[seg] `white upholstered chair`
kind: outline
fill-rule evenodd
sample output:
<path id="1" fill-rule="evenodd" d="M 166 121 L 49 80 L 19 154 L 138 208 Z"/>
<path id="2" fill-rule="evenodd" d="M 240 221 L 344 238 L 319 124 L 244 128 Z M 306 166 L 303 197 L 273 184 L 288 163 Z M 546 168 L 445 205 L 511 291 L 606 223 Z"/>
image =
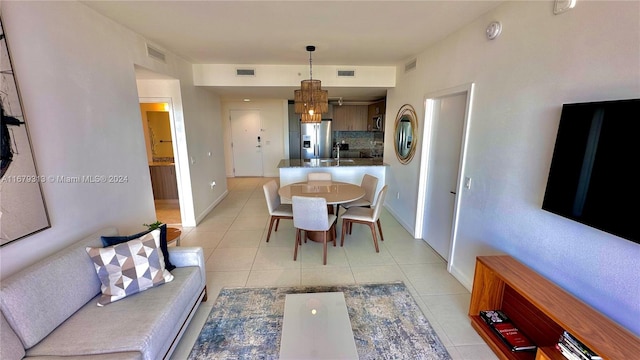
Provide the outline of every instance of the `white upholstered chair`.
<path id="1" fill-rule="evenodd" d="M 270 237 L 274 223 L 275 221 L 275 231 L 277 231 L 280 219 L 293 219 L 293 215 L 292 206 L 289 204 L 282 204 L 278 192 L 278 186 L 275 180 L 272 180 L 263 185 L 263 188 L 270 216 L 270 223 L 266 241 L 269 242 Z"/>
<path id="2" fill-rule="evenodd" d="M 339 205 L 338 210 L 339 212 L 339 207 L 344 207 L 342 208 L 348 209 L 352 207 L 371 207 L 374 201 L 376 188 L 377 188 L 378 178 L 368 174 L 365 174 L 361 182 L 361 186 L 365 191 L 365 195 L 360 199 L 353 201 L 345 203 Z"/>
<path id="3" fill-rule="evenodd" d="M 343 221 L 342 225 L 341 242 L 341 246 L 343 246 L 345 234 L 347 231 L 351 235 L 353 223 L 367 224 L 370 227 L 376 252 L 380 252 L 379 251 L 375 226 L 376 223 L 380 234 L 381 241 L 384 241 L 380 220 L 380 214 L 387 190 L 387 184 L 380 190 L 375 203 L 372 208 L 360 207 L 350 207 L 342 216 Z"/>
<path id="4" fill-rule="evenodd" d="M 331 173 L 323 172 L 318 172 L 314 173 L 308 173 L 307 178 L 308 181 L 331 181 L 332 177 Z"/>
<path id="5" fill-rule="evenodd" d="M 293 218 L 294 226 L 296 229 L 296 239 L 294 253 L 294 262 L 297 258 L 298 246 L 302 245 L 301 240 L 302 230 L 307 231 L 314 231 L 323 232 L 323 265 L 327 264 L 327 244 L 328 236 L 333 241 L 333 245 L 336 246 L 336 239 L 335 226 L 337 219 L 335 215 L 327 213 L 327 204 L 324 198 L 293 196 L 292 198 Z"/>

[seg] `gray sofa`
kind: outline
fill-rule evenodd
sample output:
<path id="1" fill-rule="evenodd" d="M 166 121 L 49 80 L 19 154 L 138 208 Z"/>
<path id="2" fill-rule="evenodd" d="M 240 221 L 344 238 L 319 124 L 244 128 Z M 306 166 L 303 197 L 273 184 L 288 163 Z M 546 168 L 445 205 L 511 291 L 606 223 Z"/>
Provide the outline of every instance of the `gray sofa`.
<path id="1" fill-rule="evenodd" d="M 87 246 L 102 247 L 100 235 L 111 236 L 117 235 L 116 228 L 108 228 L 97 232 L 6 279 L 1 281 L 0 304 L 1 315 L 0 334 L 0 360 L 27 359 L 145 359 L 152 360 L 169 358 L 201 301 L 206 300 L 206 274 L 202 247 L 169 247 L 170 260 L 177 268 L 171 271 L 175 280 L 133 295 L 102 307 L 97 306 L 101 286 L 93 263 L 85 250 Z"/>

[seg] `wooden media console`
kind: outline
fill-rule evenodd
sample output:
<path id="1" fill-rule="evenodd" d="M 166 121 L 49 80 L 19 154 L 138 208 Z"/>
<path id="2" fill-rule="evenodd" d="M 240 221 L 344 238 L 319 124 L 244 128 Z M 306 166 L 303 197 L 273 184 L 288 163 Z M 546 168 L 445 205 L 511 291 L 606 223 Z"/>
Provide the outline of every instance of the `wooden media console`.
<path id="1" fill-rule="evenodd" d="M 510 256 L 478 256 L 476 262 L 475 274 L 469 310 L 469 316 L 473 327 L 501 359 L 518 360 L 563 360 L 567 359 L 555 347 L 564 329 L 604 359 L 637 359 L 640 353 L 640 339 L 632 333 Z M 479 316 L 480 310 L 497 310 L 501 310 L 508 315 L 520 331 L 527 335 L 538 347 L 537 351 L 512 352 Z"/>

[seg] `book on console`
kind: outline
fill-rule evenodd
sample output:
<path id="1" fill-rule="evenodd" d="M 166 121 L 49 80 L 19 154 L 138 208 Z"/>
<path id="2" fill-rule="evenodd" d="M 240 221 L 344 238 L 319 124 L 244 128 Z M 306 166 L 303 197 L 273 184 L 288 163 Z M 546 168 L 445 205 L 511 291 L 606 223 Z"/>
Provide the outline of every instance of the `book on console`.
<path id="1" fill-rule="evenodd" d="M 524 335 L 513 323 L 505 313 L 500 310 L 485 310 L 480 312 L 480 316 L 498 336 L 509 347 L 511 351 L 531 351 L 536 349 L 536 347 L 531 340 Z"/>
<path id="2" fill-rule="evenodd" d="M 582 360 L 601 360 L 602 358 L 568 332 L 564 331 L 562 336 L 560 338 L 558 345 L 563 345 L 564 348 L 577 356 Z"/>

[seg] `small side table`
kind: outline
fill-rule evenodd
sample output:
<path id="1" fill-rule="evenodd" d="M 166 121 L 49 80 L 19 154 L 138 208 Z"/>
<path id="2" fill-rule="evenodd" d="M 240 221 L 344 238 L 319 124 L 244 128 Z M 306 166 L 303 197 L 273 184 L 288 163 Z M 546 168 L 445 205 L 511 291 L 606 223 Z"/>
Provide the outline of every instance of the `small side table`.
<path id="1" fill-rule="evenodd" d="M 176 246 L 180 246 L 180 240 L 181 230 L 177 228 L 167 227 L 167 244 L 169 244 L 175 241 L 176 242 Z"/>

